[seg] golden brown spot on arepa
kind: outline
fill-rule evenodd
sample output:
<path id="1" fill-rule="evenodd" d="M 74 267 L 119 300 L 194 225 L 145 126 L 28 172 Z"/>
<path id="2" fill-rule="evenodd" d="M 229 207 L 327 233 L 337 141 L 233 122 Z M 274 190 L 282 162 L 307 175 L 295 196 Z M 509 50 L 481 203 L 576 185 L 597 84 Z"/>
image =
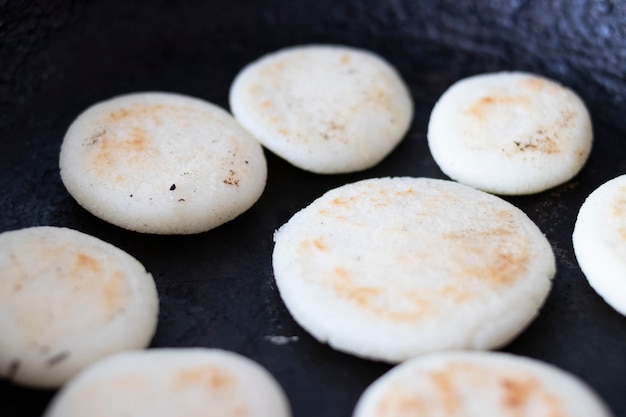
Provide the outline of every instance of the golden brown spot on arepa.
<path id="1" fill-rule="evenodd" d="M 320 238 L 312 240 L 312 242 L 315 248 L 321 251 L 326 251 L 329 249 L 325 242 L 323 237 L 320 237 Z"/>
<path id="2" fill-rule="evenodd" d="M 378 295 L 382 290 L 378 288 L 356 286 L 351 273 L 343 267 L 336 267 L 334 271 L 333 288 L 338 295 L 354 303 L 363 308 L 368 308 L 371 302 L 371 297 Z"/>
<path id="3" fill-rule="evenodd" d="M 472 292 L 466 289 L 459 286 L 448 285 L 435 292 L 435 296 L 450 300 L 457 304 L 469 301 L 474 295 Z"/>
<path id="4" fill-rule="evenodd" d="M 238 405 L 240 406 L 236 406 L 233 410 L 232 416 L 235 417 L 246 417 L 250 415 L 250 411 L 248 407 L 244 405 Z"/>
<path id="5" fill-rule="evenodd" d="M 516 378 L 509 378 L 505 377 L 499 382 L 502 389 L 502 406 L 507 415 L 516 416 L 526 416 L 530 411 L 533 403 L 539 403 L 548 411 L 544 414 L 553 417 L 561 417 L 565 416 L 562 402 L 553 394 L 548 391 L 536 378 L 519 376 Z"/>
<path id="6" fill-rule="evenodd" d="M 132 128 L 130 140 L 129 139 L 122 143 L 122 150 L 126 152 L 142 153 L 146 151 L 150 144 L 150 140 L 145 129 L 135 126 Z"/>
<path id="7" fill-rule="evenodd" d="M 511 252 L 504 250 L 498 250 L 490 255 L 490 261 L 483 264 L 466 264 L 461 271 L 462 276 L 475 278 L 491 286 L 501 286 L 512 285 L 517 282 L 519 278 L 525 274 L 529 260 L 527 247 L 519 247 L 517 251 Z"/>
<path id="8" fill-rule="evenodd" d="M 341 267 L 336 267 L 334 271 L 337 278 L 337 281 L 336 279 L 338 285 L 346 285 L 351 283 L 351 275 L 345 268 Z"/>
<path id="9" fill-rule="evenodd" d="M 176 111 L 176 107 L 172 106 L 166 106 L 162 104 L 151 104 L 135 103 L 129 107 L 120 109 L 110 112 L 107 119 L 111 123 L 118 123 L 128 118 L 134 118 L 132 119 L 152 117 L 155 118 L 164 112 L 169 113 Z"/>
<path id="10" fill-rule="evenodd" d="M 451 367 L 448 367 L 440 371 L 432 372 L 430 376 L 431 381 L 435 387 L 437 392 L 439 395 L 438 400 L 448 415 L 453 415 L 460 412 L 463 400 L 460 394 L 455 387 L 455 368 Z"/>
<path id="11" fill-rule="evenodd" d="M 524 96 L 512 96 L 514 97 L 492 95 L 483 97 L 474 102 L 466 112 L 467 114 L 481 122 L 483 122 L 495 111 L 500 107 L 520 107 L 526 110 L 530 107 L 530 100 Z"/>
<path id="12" fill-rule="evenodd" d="M 205 365 L 192 368 L 185 369 L 178 371 L 174 378 L 174 385 L 177 390 L 184 390 L 193 387 L 204 387 L 210 391 L 233 389 L 236 383 L 236 378 L 231 374 L 226 371 L 210 365 Z"/>
<path id="13" fill-rule="evenodd" d="M 413 188 L 408 188 L 408 189 L 400 191 L 395 192 L 396 196 L 403 197 L 410 196 L 414 194 L 414 192 Z"/>
<path id="14" fill-rule="evenodd" d="M 331 286 L 338 297 L 347 300 L 354 305 L 386 320 L 397 322 L 408 322 L 417 320 L 432 311 L 432 306 L 428 298 L 413 291 L 406 291 L 402 293 L 396 293 L 392 294 L 382 286 L 376 286 L 358 285 L 355 280 L 351 272 L 342 267 L 336 267 L 330 275 Z M 389 299 L 393 300 L 391 305 Z"/>
<path id="15" fill-rule="evenodd" d="M 350 207 L 356 202 L 357 198 L 356 196 L 352 196 L 348 197 L 337 197 L 330 201 L 331 206 L 340 206 L 345 208 L 349 208 Z"/>
<path id="16" fill-rule="evenodd" d="M 268 65 L 263 65 L 258 68 L 258 75 L 261 80 L 269 82 L 277 80 L 277 76 L 286 66 L 285 61 L 277 60 Z M 262 80 L 266 78 L 269 80 Z"/>
<path id="17" fill-rule="evenodd" d="M 616 217 L 622 217 L 626 215 L 626 185 L 618 188 L 617 192 L 617 196 L 614 203 L 613 208 L 613 212 Z"/>
<path id="18" fill-rule="evenodd" d="M 329 250 L 329 248 L 323 237 L 321 237 L 314 239 L 310 239 L 301 241 L 299 246 L 301 250 L 307 252 L 313 248 L 319 251 L 325 252 Z"/>
<path id="19" fill-rule="evenodd" d="M 530 77 L 524 80 L 523 81 L 523 85 L 533 92 L 536 92 L 546 88 L 552 86 L 552 84 L 541 78 L 537 77 Z"/>
<path id="20" fill-rule="evenodd" d="M 405 392 L 400 385 L 394 389 L 388 390 L 386 394 L 379 403 L 374 415 L 381 417 L 396 416 L 418 416 L 425 415 L 429 408 L 428 403 L 423 397 L 414 392 Z"/>
<path id="21" fill-rule="evenodd" d="M 504 378 L 501 382 L 501 386 L 504 392 L 503 398 L 502 400 L 504 408 L 509 409 L 513 409 L 515 410 L 524 408 L 530 399 L 533 391 L 537 389 L 538 382 L 533 379 L 520 380 Z"/>
<path id="22" fill-rule="evenodd" d="M 459 277 L 464 278 L 474 278 L 493 286 L 511 285 L 518 281 L 526 272 L 529 259 L 529 251 L 528 242 L 524 239 L 515 239 L 516 231 L 514 227 L 507 227 L 506 224 L 512 222 L 512 214 L 505 210 L 497 212 L 498 223 L 504 226 L 484 229 L 474 228 L 453 232 L 444 233 L 442 237 L 451 241 L 456 248 L 454 252 L 456 264 L 459 269 Z"/>
<path id="23" fill-rule="evenodd" d="M 73 263 L 68 263 L 65 267 L 68 272 L 60 276 L 60 279 L 66 279 L 80 281 L 81 285 L 92 283 L 92 285 L 99 285 L 100 281 L 93 278 L 99 275 L 105 266 L 102 262 L 102 260 L 88 254 L 81 252 L 75 252 L 75 249 L 65 245 L 64 247 L 51 249 L 48 255 L 51 257 L 58 257 L 61 259 L 74 259 Z M 90 286 L 89 288 L 94 288 Z"/>
<path id="24" fill-rule="evenodd" d="M 76 267 L 79 269 L 86 269 L 94 273 L 99 273 L 101 270 L 101 266 L 99 261 L 93 257 L 83 253 L 78 253 L 76 257 Z"/>
<path id="25" fill-rule="evenodd" d="M 125 303 L 126 291 L 126 283 L 124 275 L 118 268 L 106 278 L 103 275 L 107 269 L 103 259 L 80 252 L 76 255 L 76 259 L 71 271 L 67 276 L 71 279 L 78 281 L 76 289 L 82 293 L 97 293 L 101 294 L 103 303 L 107 312 L 114 313 L 122 309 Z"/>
<path id="26" fill-rule="evenodd" d="M 102 287 L 102 298 L 107 312 L 114 314 L 122 310 L 127 303 L 128 290 L 126 280 L 124 275 L 120 270 L 116 270 L 107 280 Z"/>
<path id="27" fill-rule="evenodd" d="M 132 126 L 127 129 L 127 133 L 121 132 L 119 134 L 123 139 L 113 134 L 102 135 L 98 141 L 92 146 L 96 148 L 90 159 L 90 167 L 101 174 L 111 173 L 117 166 L 134 165 L 144 162 L 149 157 L 160 153 L 145 129 L 138 126 Z M 115 179 L 118 183 L 123 180 L 124 176 L 116 175 Z M 114 129 L 109 128 L 106 132 L 112 132 Z"/>
<path id="28" fill-rule="evenodd" d="M 368 103 L 382 109 L 386 109 L 392 107 L 391 101 L 393 97 L 388 90 L 384 87 L 379 87 L 368 91 L 366 99 Z"/>

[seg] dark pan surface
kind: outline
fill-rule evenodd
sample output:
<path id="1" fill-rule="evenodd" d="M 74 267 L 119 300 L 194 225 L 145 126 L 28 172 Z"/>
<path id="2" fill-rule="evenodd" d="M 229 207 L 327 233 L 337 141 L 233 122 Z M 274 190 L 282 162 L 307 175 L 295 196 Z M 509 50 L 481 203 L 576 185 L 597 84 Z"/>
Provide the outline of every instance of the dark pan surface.
<path id="1" fill-rule="evenodd" d="M 531 71 L 556 79 L 577 91 L 588 105 L 594 121 L 595 143 L 590 160 L 580 174 L 567 184 L 537 195 L 507 199 L 525 211 L 548 236 L 558 259 L 558 271 L 551 294 L 538 319 L 504 350 L 544 360 L 579 376 L 597 391 L 618 416 L 626 416 L 626 321 L 591 290 L 577 264 L 571 245 L 571 234 L 580 204 L 594 188 L 626 171 L 626 3 L 620 1 L 558 0 L 411 1 L 407 0 L 294 2 L 277 0 L 245 1 L 73 1 L 29 2 L 0 0 L 0 231 L 40 225 L 69 226 L 115 244 L 139 259 L 155 277 L 161 300 L 160 322 L 152 347 L 208 346 L 233 350 L 260 362 L 276 377 L 286 391 L 296 417 L 348 417 L 364 387 L 391 367 L 342 354 L 314 341 L 290 318 L 275 289 L 271 265 L 272 235 L 290 216 L 327 190 L 363 178 L 403 175 L 445 178 L 431 158 L 426 143 L 426 126 L 433 103 L 452 82 L 474 73 L 511 69 Z M 247 63 L 265 53 L 286 46 L 313 42 L 349 44 L 378 52 L 396 66 L 410 86 L 417 108 L 412 128 L 400 146 L 376 168 L 350 175 L 319 176 L 301 171 L 268 153 L 269 177 L 264 195 L 250 211 L 233 221 L 210 232 L 191 236 L 156 236 L 131 233 L 98 220 L 79 207 L 65 191 L 58 173 L 58 153 L 65 130 L 77 115 L 92 103 L 123 93 L 148 90 L 172 91 L 199 97 L 225 107 L 232 78 Z M 40 416 L 54 393 L 21 388 L 0 382 L 0 417 Z M 276 345 L 269 336 L 297 336 L 297 341 Z"/>

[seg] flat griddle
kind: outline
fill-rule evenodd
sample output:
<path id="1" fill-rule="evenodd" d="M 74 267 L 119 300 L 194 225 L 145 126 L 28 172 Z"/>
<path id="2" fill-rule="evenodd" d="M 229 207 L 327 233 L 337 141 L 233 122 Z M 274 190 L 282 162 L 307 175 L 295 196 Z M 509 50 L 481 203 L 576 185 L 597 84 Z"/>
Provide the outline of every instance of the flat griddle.
<path id="1" fill-rule="evenodd" d="M 536 195 L 505 198 L 528 214 L 548 237 L 559 263 L 552 291 L 538 318 L 504 350 L 546 361 L 578 376 L 596 390 L 618 416 L 626 416 L 626 318 L 614 311 L 590 288 L 577 264 L 570 240 L 578 210 L 587 195 L 602 183 L 626 172 L 626 3 L 619 1 L 448 0 L 424 2 L 404 0 L 346 1 L 321 0 L 296 2 L 276 0 L 224 1 L 68 1 L 0 1 L 0 231 L 43 225 L 70 227 L 111 242 L 138 258 L 155 277 L 160 296 L 160 321 L 151 347 L 214 346 L 244 354 L 266 367 L 285 389 L 296 417 L 349 417 L 362 390 L 392 366 L 339 353 L 313 339 L 293 321 L 278 295 L 271 268 L 272 233 L 300 209 L 331 188 L 365 178 L 404 175 L 446 178 L 434 163 L 426 143 L 426 127 L 433 104 L 450 84 L 466 76 L 489 71 L 512 70 L 532 71 L 557 80 L 577 91 L 587 104 L 594 122 L 595 143 L 590 159 L 579 175 L 565 184 Z M 228 91 L 234 75 L 246 64 L 264 54 L 286 46 L 308 43 L 332 43 L 356 46 L 377 52 L 397 67 L 411 89 L 416 108 L 414 121 L 404 141 L 380 165 L 360 173 L 324 176 L 303 172 L 266 151 L 269 173 L 266 190 L 256 205 L 242 216 L 212 231 L 192 236 L 156 236 L 130 232 L 101 221 L 83 210 L 65 191 L 58 173 L 58 153 L 66 129 L 78 114 L 93 103 L 120 94 L 139 91 L 169 91 L 201 97 L 228 109 Z M 17 387 L 5 382 L 0 383 L 0 416 L 40 416 L 54 393 Z"/>

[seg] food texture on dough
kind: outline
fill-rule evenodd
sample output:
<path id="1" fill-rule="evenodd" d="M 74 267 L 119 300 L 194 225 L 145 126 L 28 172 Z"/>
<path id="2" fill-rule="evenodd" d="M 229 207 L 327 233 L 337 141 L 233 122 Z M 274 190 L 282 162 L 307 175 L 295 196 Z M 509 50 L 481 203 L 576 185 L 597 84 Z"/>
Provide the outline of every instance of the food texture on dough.
<path id="1" fill-rule="evenodd" d="M 319 174 L 333 174 L 360 171 L 378 164 L 401 142 L 408 130 L 413 116 L 413 102 L 408 88 L 398 72 L 388 61 L 373 52 L 341 45 L 320 45 L 314 44 L 289 47 L 264 55 L 243 68 L 233 81 L 230 93 L 231 110 L 240 123 L 267 148 L 296 167 Z"/>

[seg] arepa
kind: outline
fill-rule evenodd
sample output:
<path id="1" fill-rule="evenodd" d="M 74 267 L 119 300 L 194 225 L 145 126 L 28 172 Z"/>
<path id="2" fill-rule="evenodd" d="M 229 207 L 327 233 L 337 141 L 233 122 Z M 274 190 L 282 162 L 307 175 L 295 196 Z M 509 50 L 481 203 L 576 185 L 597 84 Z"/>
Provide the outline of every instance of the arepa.
<path id="1" fill-rule="evenodd" d="M 611 412 L 596 393 L 576 376 L 547 363 L 516 355 L 492 352 L 452 352 L 434 353 L 410 360 L 393 368 L 369 386 L 358 400 L 352 417 L 404 417 L 427 416 L 503 417 L 611 417 Z"/>
<path id="2" fill-rule="evenodd" d="M 290 417 L 291 413 L 288 401 L 282 389 L 269 372 L 257 363 L 241 355 L 219 349 L 191 348 L 166 349 L 162 348 L 136 352 L 127 352 L 116 355 L 99 362 L 81 373 L 59 392 L 50 405 L 43 417 L 127 416 L 144 417 Z"/>
<path id="3" fill-rule="evenodd" d="M 518 72 L 501 72 L 476 75 L 460 80 L 448 88 L 439 99 L 432 110 L 428 127 L 428 143 L 432 156 L 442 171 L 452 179 L 479 189 L 496 194 L 509 195 L 538 193 L 568 181 L 580 171 L 590 154 L 593 136 L 590 116 L 582 100 L 570 89 L 551 80 L 533 74 Z"/>
<path id="4" fill-rule="evenodd" d="M 233 219 L 247 210 L 256 202 L 264 190 L 267 174 L 266 160 L 261 146 L 224 110 L 206 101 L 178 94 L 154 92 L 146 92 L 123 95 L 95 104 L 78 116 L 65 134 L 60 155 L 61 177 L 66 188 L 79 204 L 96 216 L 120 227 L 139 232 L 161 234 L 189 234 L 207 231 Z"/>
<path id="5" fill-rule="evenodd" d="M 296 214 L 274 234 L 273 268 L 280 295 L 296 321 L 317 339 L 339 350 L 367 358 L 396 362 L 431 351 L 446 349 L 488 349 L 504 345 L 522 331 L 537 314 L 551 287 L 551 280 L 555 273 L 555 260 L 550 244 L 534 223 L 521 211 L 499 197 L 450 181 L 421 178 L 398 177 L 369 179 L 345 185 L 329 191 Z"/>
<path id="6" fill-rule="evenodd" d="M 71 229 L 52 227 L 34 227 L 0 233 L 0 377 L 21 385 L 44 388 L 59 387 L 84 368 L 106 356 L 125 350 L 144 348 L 149 344 L 156 328 L 158 312 L 158 296 L 153 278 L 137 260 L 122 250 L 97 238 Z"/>
<path id="7" fill-rule="evenodd" d="M 230 92 L 231 111 L 240 123 L 268 149 L 297 167 L 314 173 L 331 174 L 360 171 L 378 164 L 398 145 L 407 132 L 413 116 L 413 103 L 408 88 L 395 68 L 380 56 L 372 52 L 342 45 L 300 45 L 279 50 L 261 57 L 243 68 L 233 81 Z"/>
<path id="8" fill-rule="evenodd" d="M 610 305 L 621 314 L 626 315 L 626 175 L 622 175 L 604 183 L 590 194 L 582 205 L 579 211 L 572 237 L 575 254 L 580 267 L 593 289 Z"/>

